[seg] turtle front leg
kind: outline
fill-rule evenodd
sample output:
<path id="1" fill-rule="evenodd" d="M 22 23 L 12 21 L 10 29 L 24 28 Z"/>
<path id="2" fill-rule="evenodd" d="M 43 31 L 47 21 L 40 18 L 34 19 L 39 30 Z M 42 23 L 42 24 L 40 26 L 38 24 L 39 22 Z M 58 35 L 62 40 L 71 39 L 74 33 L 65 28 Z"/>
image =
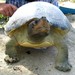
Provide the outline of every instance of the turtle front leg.
<path id="1" fill-rule="evenodd" d="M 60 41 L 58 43 L 57 41 L 55 45 L 58 50 L 58 53 L 56 58 L 55 67 L 57 69 L 64 72 L 69 71 L 70 71 L 72 67 L 69 63 L 68 58 L 68 48 L 66 44 L 64 43 L 66 42 Z"/>
<path id="2" fill-rule="evenodd" d="M 6 51 L 5 52 L 7 56 L 6 56 L 4 60 L 8 63 L 14 63 L 19 61 L 19 60 L 16 49 L 16 41 L 14 37 L 12 37 L 6 44 Z"/>

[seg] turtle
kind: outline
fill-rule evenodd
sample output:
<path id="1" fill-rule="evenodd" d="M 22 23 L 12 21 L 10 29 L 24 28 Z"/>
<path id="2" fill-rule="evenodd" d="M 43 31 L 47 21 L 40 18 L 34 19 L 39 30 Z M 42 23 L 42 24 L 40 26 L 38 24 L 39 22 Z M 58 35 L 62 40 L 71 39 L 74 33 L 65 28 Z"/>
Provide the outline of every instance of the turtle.
<path id="1" fill-rule="evenodd" d="M 15 13 L 10 17 L 8 21 L 4 27 L 5 32 L 6 34 L 10 39 L 6 44 L 6 49 L 5 53 L 7 56 L 3 59 L 8 63 L 14 63 L 19 61 L 19 58 L 17 53 L 16 46 L 20 46 L 19 45 L 24 47 L 35 48 L 40 48 L 47 47 L 45 48 L 52 46 L 56 47 L 58 52 L 57 55 L 56 59 L 55 60 L 55 68 L 61 71 L 67 72 L 65 71 L 70 71 L 72 67 L 70 63 L 69 64 L 68 53 L 68 47 L 66 41 L 68 33 L 70 30 L 72 26 L 71 25 L 68 19 L 58 7 L 50 3 L 41 1 L 33 1 L 35 2 L 30 2 L 24 5 L 23 5 L 17 9 Z"/>

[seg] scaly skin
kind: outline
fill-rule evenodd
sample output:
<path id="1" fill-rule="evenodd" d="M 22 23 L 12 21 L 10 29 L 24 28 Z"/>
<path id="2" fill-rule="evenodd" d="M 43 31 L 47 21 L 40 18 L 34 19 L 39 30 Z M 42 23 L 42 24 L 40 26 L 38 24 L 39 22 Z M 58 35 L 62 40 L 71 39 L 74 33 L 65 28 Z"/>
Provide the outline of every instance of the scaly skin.
<path id="1" fill-rule="evenodd" d="M 13 37 L 7 42 L 6 47 L 6 51 L 5 52 L 7 56 L 6 56 L 4 60 L 8 63 L 14 63 L 19 61 L 19 59 L 17 53 L 16 47 L 17 43 L 16 39 Z"/>
<path id="2" fill-rule="evenodd" d="M 70 71 L 72 66 L 69 64 L 68 57 L 68 49 L 66 44 L 64 43 L 66 42 L 60 41 L 56 43 L 55 46 L 57 48 L 58 52 L 56 59 L 55 66 L 55 68 L 61 71 L 67 72 L 65 71 Z"/>
<path id="3" fill-rule="evenodd" d="M 61 71 L 66 72 L 66 71 L 70 71 L 72 67 L 69 63 L 68 56 L 68 48 L 66 44 L 66 35 L 68 34 L 64 35 L 65 32 L 66 34 L 66 31 L 63 31 L 59 29 L 58 30 L 56 29 L 52 29 L 53 33 L 52 31 L 52 35 L 54 40 L 54 45 L 57 49 L 58 51 L 55 63 L 55 68 Z"/>

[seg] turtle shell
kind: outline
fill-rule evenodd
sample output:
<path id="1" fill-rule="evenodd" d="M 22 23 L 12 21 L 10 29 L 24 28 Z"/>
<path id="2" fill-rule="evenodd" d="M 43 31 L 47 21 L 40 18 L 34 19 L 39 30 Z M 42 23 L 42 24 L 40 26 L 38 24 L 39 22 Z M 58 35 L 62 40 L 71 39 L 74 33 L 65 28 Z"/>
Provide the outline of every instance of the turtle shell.
<path id="1" fill-rule="evenodd" d="M 31 2 L 21 6 L 21 7 L 17 9 L 17 11 L 12 15 L 14 16 L 10 17 L 9 21 L 7 23 L 4 27 L 6 32 L 7 32 L 7 34 L 11 33 L 11 32 L 20 27 L 23 25 L 26 25 L 24 24 L 32 19 L 37 18 L 46 17 L 46 18 L 52 25 L 54 27 L 64 30 L 66 29 L 69 30 L 71 26 L 70 23 L 66 17 L 59 8 L 54 5 L 47 2 L 37 1 L 33 2 Z"/>

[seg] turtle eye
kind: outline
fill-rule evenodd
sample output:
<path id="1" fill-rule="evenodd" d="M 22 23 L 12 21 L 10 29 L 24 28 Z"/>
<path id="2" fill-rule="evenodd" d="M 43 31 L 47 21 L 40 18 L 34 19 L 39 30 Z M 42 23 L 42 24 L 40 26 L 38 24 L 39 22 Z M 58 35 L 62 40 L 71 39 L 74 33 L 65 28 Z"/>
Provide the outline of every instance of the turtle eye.
<path id="1" fill-rule="evenodd" d="M 37 24 L 39 21 L 40 20 L 35 20 L 35 24 Z"/>
<path id="2" fill-rule="evenodd" d="M 35 26 L 38 24 L 39 20 L 36 20 L 31 23 L 34 27 Z"/>
<path id="3" fill-rule="evenodd" d="M 33 21 L 32 24 L 35 25 L 35 21 Z"/>
<path id="4" fill-rule="evenodd" d="M 35 21 L 33 21 L 28 25 L 33 28 L 36 24 Z"/>

